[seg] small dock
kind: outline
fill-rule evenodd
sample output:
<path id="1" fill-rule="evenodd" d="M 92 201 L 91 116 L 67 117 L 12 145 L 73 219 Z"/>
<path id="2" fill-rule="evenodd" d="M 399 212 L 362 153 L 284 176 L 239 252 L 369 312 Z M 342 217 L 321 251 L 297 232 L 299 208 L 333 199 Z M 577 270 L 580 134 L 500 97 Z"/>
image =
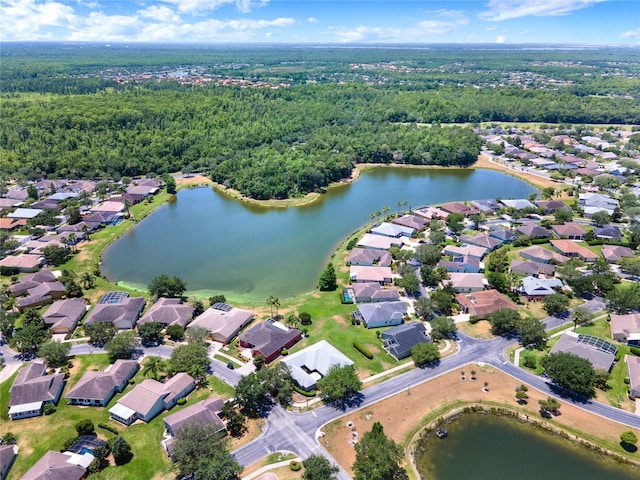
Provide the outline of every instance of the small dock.
<path id="1" fill-rule="evenodd" d="M 440 428 L 435 431 L 435 432 L 437 436 L 441 439 L 442 439 L 448 436 L 448 432 L 447 430 L 443 428 Z"/>

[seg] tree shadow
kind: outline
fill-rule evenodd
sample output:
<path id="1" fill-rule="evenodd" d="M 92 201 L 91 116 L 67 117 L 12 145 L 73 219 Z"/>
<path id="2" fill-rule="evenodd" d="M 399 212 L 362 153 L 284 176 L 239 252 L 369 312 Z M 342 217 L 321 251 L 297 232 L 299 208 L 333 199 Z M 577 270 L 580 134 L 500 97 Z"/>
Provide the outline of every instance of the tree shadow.
<path id="1" fill-rule="evenodd" d="M 620 446 L 626 451 L 630 453 L 634 453 L 638 451 L 638 447 L 634 444 L 629 443 L 620 441 Z"/>
<path id="2" fill-rule="evenodd" d="M 560 386 L 553 384 L 549 384 L 549 387 L 552 392 L 566 400 L 570 400 L 571 402 L 576 403 L 586 404 L 591 403 L 591 397 L 577 393 Z"/>
<path id="3" fill-rule="evenodd" d="M 364 395 L 360 392 L 332 401 L 328 401 L 324 403 L 333 408 L 335 408 L 341 411 L 345 411 L 349 408 L 355 408 L 360 407 L 364 400 Z"/>
<path id="4" fill-rule="evenodd" d="M 418 368 L 423 369 L 432 369 L 438 367 L 442 361 L 439 359 L 425 364 L 420 365 Z"/>

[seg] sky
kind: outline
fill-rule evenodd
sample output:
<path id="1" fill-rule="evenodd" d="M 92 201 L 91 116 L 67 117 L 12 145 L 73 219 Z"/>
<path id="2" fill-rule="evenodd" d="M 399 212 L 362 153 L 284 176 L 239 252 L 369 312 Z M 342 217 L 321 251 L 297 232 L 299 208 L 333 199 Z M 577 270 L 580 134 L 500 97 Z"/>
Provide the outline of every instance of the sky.
<path id="1" fill-rule="evenodd" d="M 197 43 L 211 44 L 228 43 L 363 43 L 469 43 L 622 44 L 640 46 L 640 0 L 451 0 L 447 1 L 361 0 L 0 0 L 0 41 L 29 41 Z"/>

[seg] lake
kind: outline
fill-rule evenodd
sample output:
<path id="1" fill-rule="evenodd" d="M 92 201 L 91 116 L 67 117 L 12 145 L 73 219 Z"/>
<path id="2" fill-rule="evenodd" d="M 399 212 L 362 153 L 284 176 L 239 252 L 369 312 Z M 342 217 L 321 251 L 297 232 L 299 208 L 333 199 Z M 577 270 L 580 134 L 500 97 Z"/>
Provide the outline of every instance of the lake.
<path id="1" fill-rule="evenodd" d="M 224 293 L 228 300 L 249 304 L 261 303 L 270 295 L 285 298 L 313 290 L 322 271 L 340 242 L 370 220 L 370 214 L 387 206 L 394 212 L 399 201 L 409 203 L 405 208 L 458 200 L 509 198 L 525 198 L 537 189 L 512 176 L 489 170 L 443 169 L 412 169 L 399 167 L 367 169 L 355 182 L 332 188 L 316 202 L 306 206 L 285 208 L 263 208 L 241 202 L 207 188 L 186 189 L 179 192 L 176 201 L 163 205 L 116 241 L 103 253 L 102 272 L 112 281 L 144 289 L 153 277 L 160 274 L 180 277 L 186 281 L 190 294 Z"/>
<path id="2" fill-rule="evenodd" d="M 595 453 L 584 447 L 511 418 L 485 414 L 466 414 L 447 426 L 450 435 L 442 440 L 432 437 L 425 441 L 426 451 L 416 455 L 416 463 L 422 479 L 439 480 L 453 480 L 471 478 L 478 480 L 516 479 L 521 480 L 554 480 L 581 479 L 634 480 L 640 477 L 639 468 L 619 464 L 612 459 Z"/>

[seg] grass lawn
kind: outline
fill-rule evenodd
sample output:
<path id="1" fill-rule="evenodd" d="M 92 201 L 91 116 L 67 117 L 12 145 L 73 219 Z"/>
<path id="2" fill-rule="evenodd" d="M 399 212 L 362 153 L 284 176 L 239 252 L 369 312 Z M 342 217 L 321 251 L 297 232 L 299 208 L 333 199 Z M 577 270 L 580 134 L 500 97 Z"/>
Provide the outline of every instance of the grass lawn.
<path id="1" fill-rule="evenodd" d="M 477 338 L 486 339 L 490 339 L 495 337 L 491 332 L 491 325 L 489 321 L 485 320 L 481 320 L 474 324 L 470 322 L 462 322 L 457 324 L 458 329 L 462 332 L 472 337 Z"/>

